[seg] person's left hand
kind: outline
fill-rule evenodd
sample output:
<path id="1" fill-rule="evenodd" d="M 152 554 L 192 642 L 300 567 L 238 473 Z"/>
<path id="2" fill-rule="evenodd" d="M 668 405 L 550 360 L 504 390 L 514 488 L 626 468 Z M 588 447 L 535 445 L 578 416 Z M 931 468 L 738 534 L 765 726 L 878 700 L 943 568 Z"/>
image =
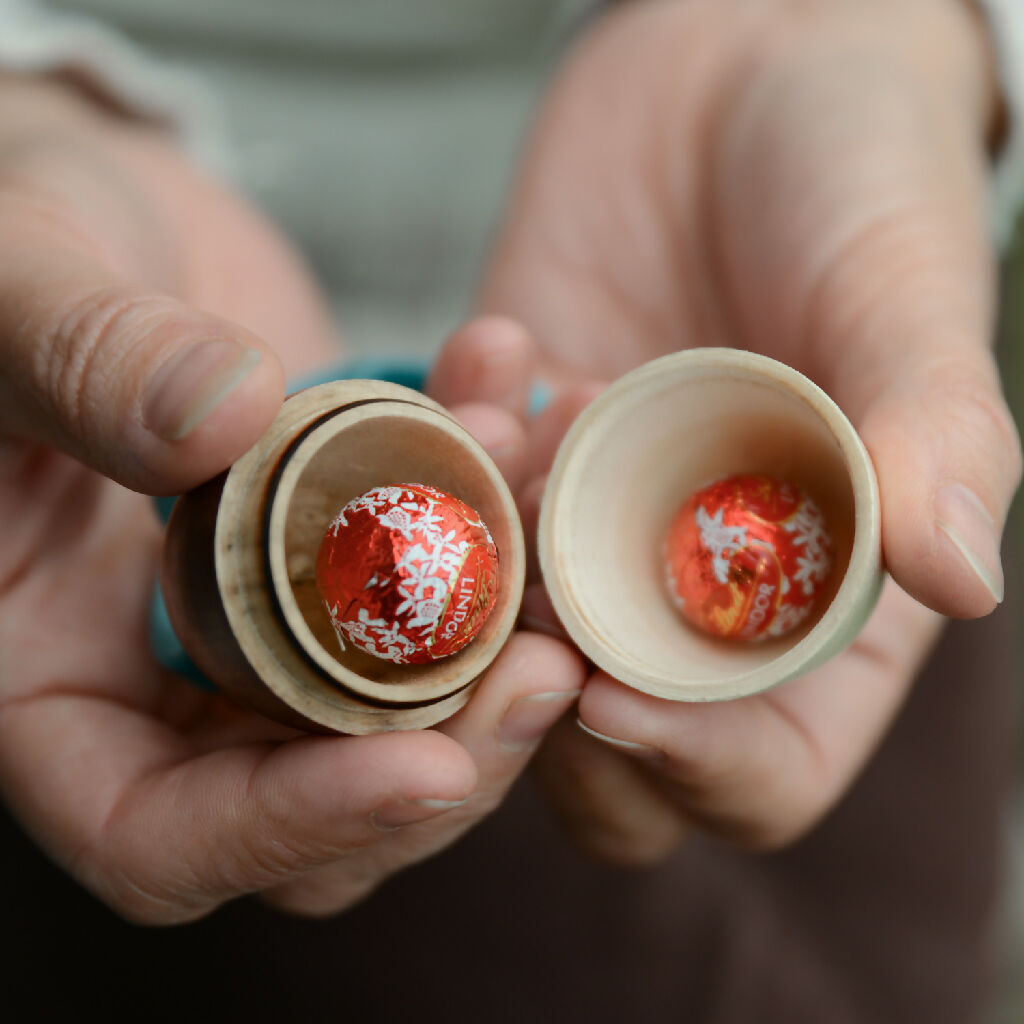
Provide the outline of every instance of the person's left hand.
<path id="1" fill-rule="evenodd" d="M 720 704 L 669 703 L 633 691 L 599 671 L 590 678 L 579 704 L 581 730 L 568 720 L 551 734 L 538 760 L 550 793 L 576 836 L 589 849 L 626 863 L 653 860 L 674 847 L 690 822 L 746 845 L 769 848 L 791 841 L 815 824 L 842 795 L 891 722 L 940 630 L 940 614 L 971 617 L 988 613 L 1002 596 L 998 535 L 1021 471 L 1019 445 L 991 357 L 994 270 L 984 222 L 986 142 L 996 98 L 983 25 L 960 0 L 905 0 L 745 4 L 692 0 L 624 5 L 597 24 L 569 59 L 540 119 L 483 292 L 482 307 L 519 319 L 540 340 L 536 368 L 560 395 L 533 424 L 523 515 L 530 521 L 559 437 L 594 389 L 641 362 L 680 348 L 722 345 L 761 351 L 803 371 L 836 399 L 862 435 L 878 470 L 889 581 L 876 613 L 850 649 L 816 672 L 759 696 Z M 474 399 L 522 409 L 523 395 L 506 393 L 484 354 L 461 340 L 443 354 L 433 380 L 434 393 L 446 401 Z M 503 359 L 534 360 L 527 337 L 508 330 Z M 551 619 L 536 585 L 523 608 L 528 623 Z"/>

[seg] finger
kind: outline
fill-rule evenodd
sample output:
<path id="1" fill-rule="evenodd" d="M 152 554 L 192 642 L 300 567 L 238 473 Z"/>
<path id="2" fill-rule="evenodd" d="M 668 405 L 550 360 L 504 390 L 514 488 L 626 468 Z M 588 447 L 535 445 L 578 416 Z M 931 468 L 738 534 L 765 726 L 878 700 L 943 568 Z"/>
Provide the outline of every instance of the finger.
<path id="1" fill-rule="evenodd" d="M 918 600 L 947 615 L 974 616 L 990 611 L 1003 594 L 999 541 L 1009 503 L 1021 476 L 1017 433 L 1003 399 L 991 350 L 995 267 L 985 233 L 983 124 L 965 117 L 962 102 L 942 103 L 943 90 L 925 87 L 907 68 L 880 55 L 870 62 L 856 46 L 838 44 L 795 62 L 781 58 L 758 77 L 738 104 L 716 162 L 716 215 L 730 288 L 750 345 L 808 368 L 854 420 L 875 460 L 881 491 L 885 556 L 895 580 Z M 749 167 L 758 166 L 758 189 L 749 189 Z"/>
<path id="2" fill-rule="evenodd" d="M 198 918 L 228 898 L 273 886 L 391 835 L 389 830 L 444 812 L 471 794 L 477 777 L 471 760 L 456 743 L 429 731 L 348 738 L 307 737 L 283 744 L 252 744 L 195 757 L 179 737 L 147 716 L 101 699 L 56 693 L 7 706 L 0 717 L 0 778 L 13 809 L 57 860 L 123 916 L 146 923 L 170 923 Z M 352 886 L 372 887 L 380 878 L 364 873 Z M 45 763 L 36 763 L 41 743 L 53 753 Z"/>
<path id="3" fill-rule="evenodd" d="M 526 632 L 515 635 L 489 671 L 469 704 L 454 718 L 440 726 L 439 730 L 457 741 L 473 755 L 480 774 L 480 784 L 466 811 L 478 810 L 478 805 L 494 806 L 518 775 L 547 731 L 577 699 L 583 687 L 584 671 L 582 659 L 566 645 L 552 638 Z"/>
<path id="4" fill-rule="evenodd" d="M 921 601 L 947 615 L 970 618 L 988 612 L 1004 597 L 1004 580 L 1000 554 L 1001 538 L 1009 506 L 1020 480 L 1021 458 L 1017 434 L 986 353 L 975 360 L 958 356 L 952 363 L 927 370 L 915 380 L 901 382 L 878 395 L 859 426 L 877 469 L 882 497 L 884 553 L 889 570 L 902 586 Z"/>
<path id="5" fill-rule="evenodd" d="M 636 759 L 671 782 L 678 807 L 687 817 L 724 838 L 754 847 L 773 848 L 792 841 L 818 821 L 834 803 L 873 750 L 906 695 L 921 659 L 938 635 L 940 618 L 909 598 L 890 582 L 877 610 L 858 640 L 842 656 L 807 676 L 766 693 L 734 701 L 699 704 L 671 703 L 631 691 L 603 674 L 589 682 L 579 706 L 580 723 L 615 749 Z"/>
<path id="6" fill-rule="evenodd" d="M 675 805 L 658 787 L 644 767 L 582 731 L 568 716 L 556 724 L 543 743 L 533 763 L 533 771 L 560 820 L 575 843 L 594 857 L 624 866 L 639 866 L 657 863 L 670 854 L 684 838 L 687 830 L 684 818 Z"/>
<path id="7" fill-rule="evenodd" d="M 577 700 L 583 680 L 582 664 L 568 647 L 548 638 L 522 633 L 514 636 L 484 678 L 467 707 L 438 730 L 469 754 L 476 766 L 478 784 L 469 799 L 441 819 L 407 828 L 375 856 L 393 866 L 416 861 L 446 846 L 496 808 L 522 770 L 545 732 Z M 273 904 L 293 912 L 322 915 L 349 905 L 352 872 L 358 876 L 365 871 L 364 866 L 343 861 L 320 869 L 270 894 Z"/>
<path id="8" fill-rule="evenodd" d="M 583 410 L 607 385 L 602 381 L 585 381 L 566 385 L 546 408 L 529 422 L 527 443 L 529 455 L 526 471 L 530 477 L 540 476 L 548 473 L 562 439 L 574 421 Z"/>
<path id="9" fill-rule="evenodd" d="M 513 491 L 520 485 L 525 470 L 527 440 L 522 422 L 511 412 L 498 406 L 479 403 L 467 403 L 450 406 L 449 411 L 469 432 L 486 451 L 493 460 Z"/>
<path id="10" fill-rule="evenodd" d="M 426 390 L 431 397 L 448 407 L 465 403 L 483 403 L 498 406 L 525 420 L 534 372 L 535 346 L 527 330 L 514 320 L 504 317 L 487 316 L 477 318 L 456 331 L 444 346 L 428 379 Z"/>
<path id="11" fill-rule="evenodd" d="M 706 120 L 703 109 L 719 91 L 722 72 L 732 61 L 686 59 L 686 39 L 709 38 L 706 4 L 616 4 L 590 25 L 550 88 L 530 134 L 482 285 L 480 306 L 517 317 L 532 331 L 542 346 L 541 363 L 545 379 L 556 385 L 597 372 L 613 380 L 646 360 L 696 343 L 721 344 L 723 332 L 703 274 L 690 273 L 702 243 L 699 227 L 707 212 L 694 186 L 704 162 L 696 157 L 706 133 L 689 139 L 688 122 Z M 722 23 L 724 41 L 736 27 L 734 19 Z"/>
<path id="12" fill-rule="evenodd" d="M 283 398 L 283 375 L 276 357 L 260 339 L 244 329 L 129 282 L 108 269 L 90 241 L 70 240 L 46 219 L 8 204 L 0 213 L 0 224 L 8 241 L 0 265 L 0 435 L 54 445 L 123 484 L 150 493 L 176 493 L 211 477 L 244 452 L 265 430 Z"/>

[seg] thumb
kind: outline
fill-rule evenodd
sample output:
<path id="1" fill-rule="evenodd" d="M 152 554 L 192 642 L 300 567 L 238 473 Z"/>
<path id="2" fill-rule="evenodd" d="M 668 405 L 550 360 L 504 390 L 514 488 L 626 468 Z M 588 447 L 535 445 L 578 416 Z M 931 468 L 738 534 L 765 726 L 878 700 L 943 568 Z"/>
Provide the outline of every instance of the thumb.
<path id="1" fill-rule="evenodd" d="M 842 47 L 770 68 L 740 104 L 733 131 L 720 152 L 722 176 L 720 223 L 730 281 L 752 345 L 805 370 L 836 398 L 860 431 L 879 473 L 885 559 L 896 582 L 919 601 L 944 614 L 967 617 L 988 613 L 1003 596 L 999 541 L 1007 510 L 1020 478 L 1020 447 L 1014 425 L 1003 398 L 990 345 L 993 328 L 994 266 L 984 227 L 984 106 L 948 95 L 952 85 L 965 83 L 960 96 L 979 95 L 980 85 L 969 86 L 973 59 L 969 47 L 957 50 L 950 35 L 949 69 L 941 87 L 908 69 L 908 62 Z M 759 189 L 749 189 L 749 167 L 759 167 Z"/>
<path id="2" fill-rule="evenodd" d="M 1020 443 L 988 353 L 979 348 L 961 353 L 957 358 L 893 381 L 870 405 L 858 426 L 872 455 L 879 477 L 883 511 L 883 542 L 887 564 L 895 580 L 914 597 L 946 615 L 971 617 L 986 613 L 1002 600 L 1004 587 L 1000 555 L 1000 540 L 1009 505 L 1021 477 Z"/>
<path id="3" fill-rule="evenodd" d="M 18 239 L 0 259 L 0 436 L 55 446 L 128 487 L 150 493 L 177 493 L 210 478 L 240 455 L 263 433 L 284 398 L 283 370 L 268 345 L 240 327 L 122 279 L 77 246 L 55 241 L 46 228 L 13 224 L 6 236 Z"/>

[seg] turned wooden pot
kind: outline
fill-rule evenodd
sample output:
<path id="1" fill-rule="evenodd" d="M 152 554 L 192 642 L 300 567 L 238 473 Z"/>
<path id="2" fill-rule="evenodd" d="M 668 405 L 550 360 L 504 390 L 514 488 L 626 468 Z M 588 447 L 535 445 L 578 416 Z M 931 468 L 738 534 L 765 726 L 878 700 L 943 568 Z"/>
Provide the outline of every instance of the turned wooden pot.
<path id="1" fill-rule="evenodd" d="M 292 395 L 263 439 L 226 473 L 179 500 L 168 527 L 161 578 L 171 621 L 187 652 L 220 689 L 279 721 L 307 729 L 352 733 L 427 727 L 453 714 L 468 701 L 474 683 L 498 654 L 514 626 L 522 594 L 525 562 L 521 528 L 512 497 L 491 459 L 442 408 L 415 391 L 378 381 L 340 381 Z M 828 396 L 801 374 L 769 358 L 725 348 L 689 350 L 654 361 L 621 378 L 582 413 L 561 444 L 546 487 L 538 531 L 541 569 L 554 606 L 572 640 L 593 663 L 637 690 L 671 700 L 728 700 L 758 692 L 817 667 L 852 641 L 875 605 L 882 583 L 879 494 L 870 458 L 852 426 Z M 500 554 L 501 584 L 497 605 L 476 640 L 456 655 L 425 666 L 397 666 L 354 650 L 340 651 L 314 581 L 315 559 L 323 534 L 342 504 L 376 485 L 423 482 L 450 492 L 478 511 L 489 526 Z M 787 637 L 749 645 L 720 641 L 682 622 L 666 593 L 663 544 L 671 520 L 687 497 L 702 486 L 734 473 L 767 473 L 805 488 L 825 514 L 836 547 L 835 567 L 814 615 Z"/>
<path id="2" fill-rule="evenodd" d="M 871 459 L 854 429 L 833 401 L 806 377 L 777 361 L 743 351 L 719 348 L 684 351 L 653 361 L 619 379 L 580 415 L 561 445 L 546 486 L 539 526 L 539 554 L 546 587 L 564 627 L 581 650 L 600 668 L 638 690 L 666 699 L 696 701 L 738 698 L 769 688 L 818 666 L 853 641 L 877 601 L 882 581 L 879 496 Z M 835 543 L 836 557 L 828 587 L 811 618 L 788 636 L 760 643 L 739 643 L 712 638 L 684 624 L 665 594 L 664 541 L 674 515 L 689 496 L 710 482 L 738 473 L 765 473 L 805 488 L 824 513 Z"/>
<path id="3" fill-rule="evenodd" d="M 522 595 L 525 562 L 522 531 L 511 494 L 495 465 L 473 438 L 438 405 L 418 392 L 383 381 L 344 380 L 317 386 L 290 396 L 264 437 L 228 471 L 177 501 L 167 528 L 160 580 L 171 622 L 186 651 L 218 689 L 278 721 L 310 730 L 353 734 L 426 727 L 451 716 L 468 701 L 474 683 L 502 649 L 514 625 Z M 350 648 L 342 652 L 315 585 L 315 560 L 325 530 L 344 503 L 376 486 L 404 482 L 426 483 L 449 492 L 477 511 L 488 525 L 499 551 L 500 585 L 496 605 L 475 640 L 456 655 L 422 666 L 398 666 Z"/>

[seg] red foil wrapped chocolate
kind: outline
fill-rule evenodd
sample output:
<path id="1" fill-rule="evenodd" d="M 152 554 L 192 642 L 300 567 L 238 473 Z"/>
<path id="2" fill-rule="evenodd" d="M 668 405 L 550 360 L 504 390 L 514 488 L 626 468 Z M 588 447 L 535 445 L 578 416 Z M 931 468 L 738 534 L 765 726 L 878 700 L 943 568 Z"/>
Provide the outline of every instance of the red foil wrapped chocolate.
<path id="1" fill-rule="evenodd" d="M 479 514 L 450 494 L 423 484 L 404 483 L 374 488 L 344 506 L 325 533 L 317 558 L 316 583 L 343 649 L 348 642 L 366 653 L 399 664 L 424 664 L 456 653 L 475 637 L 495 604 L 499 584 L 497 548 Z"/>
<path id="2" fill-rule="evenodd" d="M 673 602 L 687 620 L 710 635 L 748 641 L 784 636 L 807 618 L 823 593 L 832 567 L 834 547 L 821 511 L 801 488 L 765 475 L 736 475 L 699 489 L 682 507 L 669 530 L 665 549 L 668 588 Z"/>

